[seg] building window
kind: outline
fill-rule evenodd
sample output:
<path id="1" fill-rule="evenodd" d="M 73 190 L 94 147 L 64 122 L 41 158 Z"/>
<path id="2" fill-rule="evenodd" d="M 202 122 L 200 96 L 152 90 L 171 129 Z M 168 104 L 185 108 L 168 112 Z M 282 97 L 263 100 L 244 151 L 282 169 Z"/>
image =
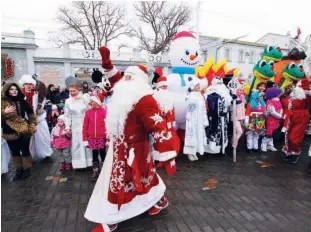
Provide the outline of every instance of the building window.
<path id="1" fill-rule="evenodd" d="M 255 62 L 255 52 L 253 51 L 250 52 L 249 63 L 254 64 Z"/>
<path id="2" fill-rule="evenodd" d="M 240 63 L 244 63 L 245 62 L 244 57 L 244 51 L 243 50 L 239 50 L 238 61 Z"/>
<path id="3" fill-rule="evenodd" d="M 232 61 L 231 56 L 231 49 L 227 48 L 225 48 L 225 52 L 224 50 L 226 60 L 228 61 L 226 62 L 231 62 Z"/>

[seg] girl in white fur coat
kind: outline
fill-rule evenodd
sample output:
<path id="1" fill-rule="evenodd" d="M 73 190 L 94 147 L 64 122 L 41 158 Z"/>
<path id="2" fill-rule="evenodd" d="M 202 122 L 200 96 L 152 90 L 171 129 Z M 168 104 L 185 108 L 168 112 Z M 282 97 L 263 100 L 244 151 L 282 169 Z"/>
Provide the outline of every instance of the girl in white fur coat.
<path id="1" fill-rule="evenodd" d="M 200 91 L 200 85 L 198 81 L 189 77 L 190 87 L 189 85 L 188 91 L 189 93 L 186 100 L 187 102 L 186 125 L 185 136 L 184 148 L 183 152 L 187 155 L 190 161 L 198 160 L 196 153 L 203 155 L 204 153 L 204 148 L 206 145 L 206 138 L 205 129 L 208 125 L 208 121 L 206 111 L 206 106 L 204 98 Z"/>

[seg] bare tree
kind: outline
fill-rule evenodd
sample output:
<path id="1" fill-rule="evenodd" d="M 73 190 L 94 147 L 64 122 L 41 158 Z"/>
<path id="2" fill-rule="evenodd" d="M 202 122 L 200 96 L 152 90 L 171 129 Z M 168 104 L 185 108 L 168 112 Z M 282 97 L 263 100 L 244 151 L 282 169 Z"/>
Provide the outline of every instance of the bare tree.
<path id="1" fill-rule="evenodd" d="M 137 34 L 135 36 L 139 39 L 140 43 L 140 50 L 146 50 L 153 54 L 157 54 L 167 49 L 170 42 L 177 31 L 178 27 L 183 25 L 190 20 L 191 10 L 187 6 L 183 5 L 173 5 L 165 1 L 141 1 L 134 4 L 137 16 L 142 23 L 135 30 Z M 151 28 L 152 34 L 146 29 L 146 25 Z M 143 32 L 147 30 L 147 33 Z"/>
<path id="2" fill-rule="evenodd" d="M 61 36 L 62 40 L 64 38 L 66 39 L 58 42 L 72 44 L 81 44 L 86 49 L 94 50 L 103 45 L 107 45 L 111 41 L 122 35 L 131 35 L 132 30 L 129 26 L 129 22 L 125 22 L 125 8 L 119 5 L 104 1 L 74 1 L 71 8 L 63 7 L 59 9 L 57 18 L 64 26 L 61 32 L 66 34 L 66 36 Z"/>

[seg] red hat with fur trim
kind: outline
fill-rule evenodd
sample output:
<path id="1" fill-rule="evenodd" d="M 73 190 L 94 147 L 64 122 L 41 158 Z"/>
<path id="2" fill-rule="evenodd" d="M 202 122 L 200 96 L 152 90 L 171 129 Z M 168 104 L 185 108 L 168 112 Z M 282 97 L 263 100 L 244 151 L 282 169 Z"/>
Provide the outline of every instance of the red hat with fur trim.
<path id="1" fill-rule="evenodd" d="M 310 90 L 310 82 L 309 78 L 305 78 L 301 80 L 300 80 L 297 85 L 298 86 L 302 88 L 304 90 Z"/>
<path id="2" fill-rule="evenodd" d="M 162 76 L 158 78 L 156 84 L 156 88 L 159 88 L 163 86 L 167 86 L 167 78 L 164 76 Z"/>
<path id="3" fill-rule="evenodd" d="M 139 76 L 146 80 L 147 81 L 148 81 L 147 68 L 143 65 L 137 65 L 133 66 L 130 66 L 126 69 L 124 73 L 124 77 L 129 76 Z"/>

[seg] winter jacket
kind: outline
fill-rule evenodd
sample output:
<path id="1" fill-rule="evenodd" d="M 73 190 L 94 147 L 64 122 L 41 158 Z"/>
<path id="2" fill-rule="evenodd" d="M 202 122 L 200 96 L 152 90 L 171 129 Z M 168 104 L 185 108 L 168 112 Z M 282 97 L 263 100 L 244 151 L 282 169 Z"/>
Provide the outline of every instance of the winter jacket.
<path id="1" fill-rule="evenodd" d="M 64 127 L 60 127 L 57 125 L 52 129 L 51 134 L 51 144 L 53 148 L 58 149 L 63 149 L 68 147 L 71 146 L 71 139 L 66 136 Z"/>
<path id="2" fill-rule="evenodd" d="M 14 83 L 8 83 L 3 86 L 2 92 L 1 103 L 1 115 L 2 137 L 7 140 L 17 140 L 20 135 L 27 136 L 31 136 L 35 133 L 36 127 L 36 122 L 37 120 L 33 110 L 26 100 L 24 99 L 25 97 L 18 85 Z M 14 97 L 8 95 L 8 92 L 11 86 L 15 86 L 18 91 L 18 96 Z M 4 112 L 7 106 L 16 106 L 16 112 L 8 114 Z"/>
<path id="3" fill-rule="evenodd" d="M 100 107 L 96 109 L 89 109 L 85 114 L 83 126 L 83 141 L 88 141 L 89 138 L 106 138 L 106 127 L 105 125 L 106 111 L 104 108 Z"/>

